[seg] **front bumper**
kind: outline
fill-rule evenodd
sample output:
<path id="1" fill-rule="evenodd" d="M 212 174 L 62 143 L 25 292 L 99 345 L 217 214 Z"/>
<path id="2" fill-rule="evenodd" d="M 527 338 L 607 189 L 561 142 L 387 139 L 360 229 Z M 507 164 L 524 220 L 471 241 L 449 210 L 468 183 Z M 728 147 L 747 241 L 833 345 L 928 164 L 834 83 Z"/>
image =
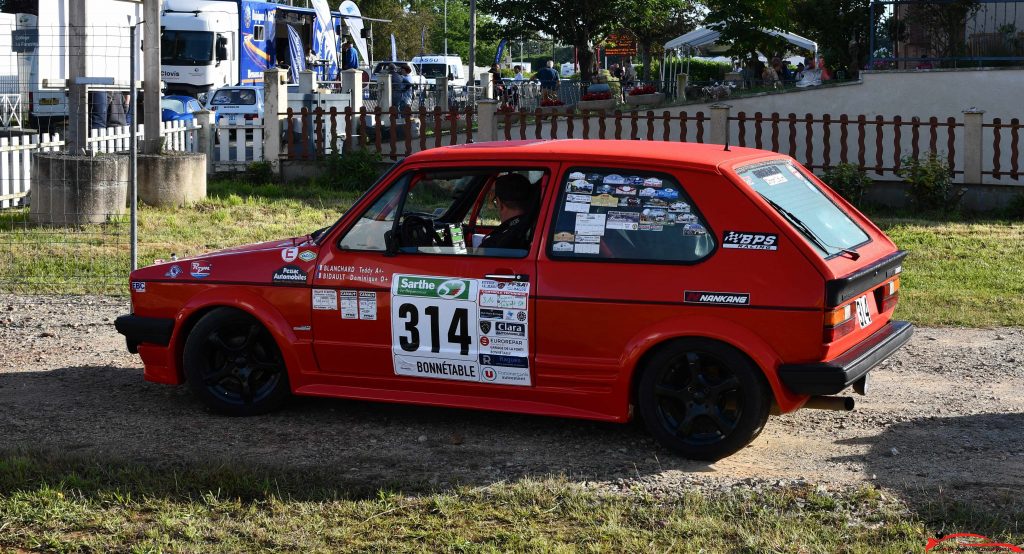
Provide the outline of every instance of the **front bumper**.
<path id="1" fill-rule="evenodd" d="M 174 319 L 142 317 L 132 314 L 119 316 L 114 322 L 115 328 L 119 333 L 125 336 L 128 351 L 133 354 L 138 353 L 138 346 L 143 343 L 164 346 L 169 344 L 174 327 Z"/>
<path id="2" fill-rule="evenodd" d="M 795 393 L 810 395 L 827 395 L 836 394 L 864 377 L 869 371 L 891 355 L 908 341 L 913 333 L 913 325 L 905 321 L 890 321 L 889 323 L 846 352 L 831 361 L 806 364 L 788 364 L 780 366 L 778 372 L 779 378 L 786 387 Z"/>

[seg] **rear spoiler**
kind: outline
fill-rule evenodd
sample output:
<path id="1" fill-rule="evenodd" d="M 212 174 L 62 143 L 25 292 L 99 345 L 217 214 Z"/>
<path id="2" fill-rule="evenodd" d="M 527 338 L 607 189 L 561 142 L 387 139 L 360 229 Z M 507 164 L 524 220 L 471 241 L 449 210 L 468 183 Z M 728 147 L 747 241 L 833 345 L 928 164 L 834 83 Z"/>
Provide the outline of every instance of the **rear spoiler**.
<path id="1" fill-rule="evenodd" d="M 903 260 L 907 255 L 908 251 L 900 250 L 886 257 L 867 267 L 840 278 L 827 281 L 825 288 L 825 301 L 828 308 L 838 307 L 848 300 L 901 273 Z"/>

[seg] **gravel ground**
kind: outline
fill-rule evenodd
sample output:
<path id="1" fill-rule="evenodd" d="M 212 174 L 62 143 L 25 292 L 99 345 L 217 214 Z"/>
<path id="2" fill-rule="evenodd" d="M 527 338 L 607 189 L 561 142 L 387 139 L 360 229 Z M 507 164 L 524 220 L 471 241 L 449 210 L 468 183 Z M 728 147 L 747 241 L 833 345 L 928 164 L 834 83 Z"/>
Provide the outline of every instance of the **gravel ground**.
<path id="1" fill-rule="evenodd" d="M 210 415 L 183 388 L 144 383 L 138 357 L 127 353 L 111 322 L 127 309 L 124 301 L 101 298 L 0 297 L 0 452 L 29 451 L 151 465 L 239 464 L 327 471 L 342 482 L 409 489 L 455 484 L 484 485 L 520 477 L 557 475 L 598 488 L 672 494 L 687 486 L 716 488 L 755 483 L 804 482 L 845 488 L 867 483 L 911 497 L 947 496 L 989 500 L 1016 496 L 1024 482 L 1024 329 L 919 329 L 910 344 L 874 372 L 873 390 L 849 413 L 808 410 L 771 418 L 764 433 L 750 447 L 713 465 L 678 459 L 657 446 L 639 426 L 328 399 L 297 398 L 286 410 L 269 416 L 241 419 Z"/>

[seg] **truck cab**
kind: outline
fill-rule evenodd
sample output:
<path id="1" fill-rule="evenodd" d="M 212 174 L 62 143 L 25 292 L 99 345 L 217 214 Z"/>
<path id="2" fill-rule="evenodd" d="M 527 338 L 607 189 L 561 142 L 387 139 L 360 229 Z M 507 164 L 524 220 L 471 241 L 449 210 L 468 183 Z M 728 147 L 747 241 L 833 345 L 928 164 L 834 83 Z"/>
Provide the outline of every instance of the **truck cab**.
<path id="1" fill-rule="evenodd" d="M 231 2 L 216 2 L 204 0 L 166 0 L 161 17 L 161 25 L 163 29 L 161 40 L 161 76 L 167 87 L 167 93 L 194 96 L 202 96 L 220 87 L 238 82 L 239 60 L 237 48 L 238 40 L 238 4 Z"/>

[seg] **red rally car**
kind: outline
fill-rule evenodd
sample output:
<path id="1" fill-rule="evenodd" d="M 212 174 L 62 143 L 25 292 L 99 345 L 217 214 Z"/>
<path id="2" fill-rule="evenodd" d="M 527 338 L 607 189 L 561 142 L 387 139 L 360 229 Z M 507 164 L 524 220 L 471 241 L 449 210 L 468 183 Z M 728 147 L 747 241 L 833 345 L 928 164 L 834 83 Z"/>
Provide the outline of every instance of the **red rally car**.
<path id="1" fill-rule="evenodd" d="M 770 412 L 785 413 L 804 407 L 852 410 L 853 398 L 830 396 L 849 388 L 864 395 L 869 371 L 911 338 L 912 325 L 891 319 L 899 297 L 903 253 L 869 220 L 790 157 L 760 150 L 712 145 L 627 141 L 562 140 L 472 144 L 427 150 L 395 164 L 336 224 L 300 237 L 241 247 L 142 268 L 130 274 L 133 313 L 117 318 L 116 327 L 143 360 L 145 380 L 176 385 L 186 383 L 212 409 L 235 416 L 266 413 L 294 394 L 504 411 L 625 422 L 638 414 L 661 444 L 689 458 L 713 460 L 733 454 L 760 434 Z"/>

